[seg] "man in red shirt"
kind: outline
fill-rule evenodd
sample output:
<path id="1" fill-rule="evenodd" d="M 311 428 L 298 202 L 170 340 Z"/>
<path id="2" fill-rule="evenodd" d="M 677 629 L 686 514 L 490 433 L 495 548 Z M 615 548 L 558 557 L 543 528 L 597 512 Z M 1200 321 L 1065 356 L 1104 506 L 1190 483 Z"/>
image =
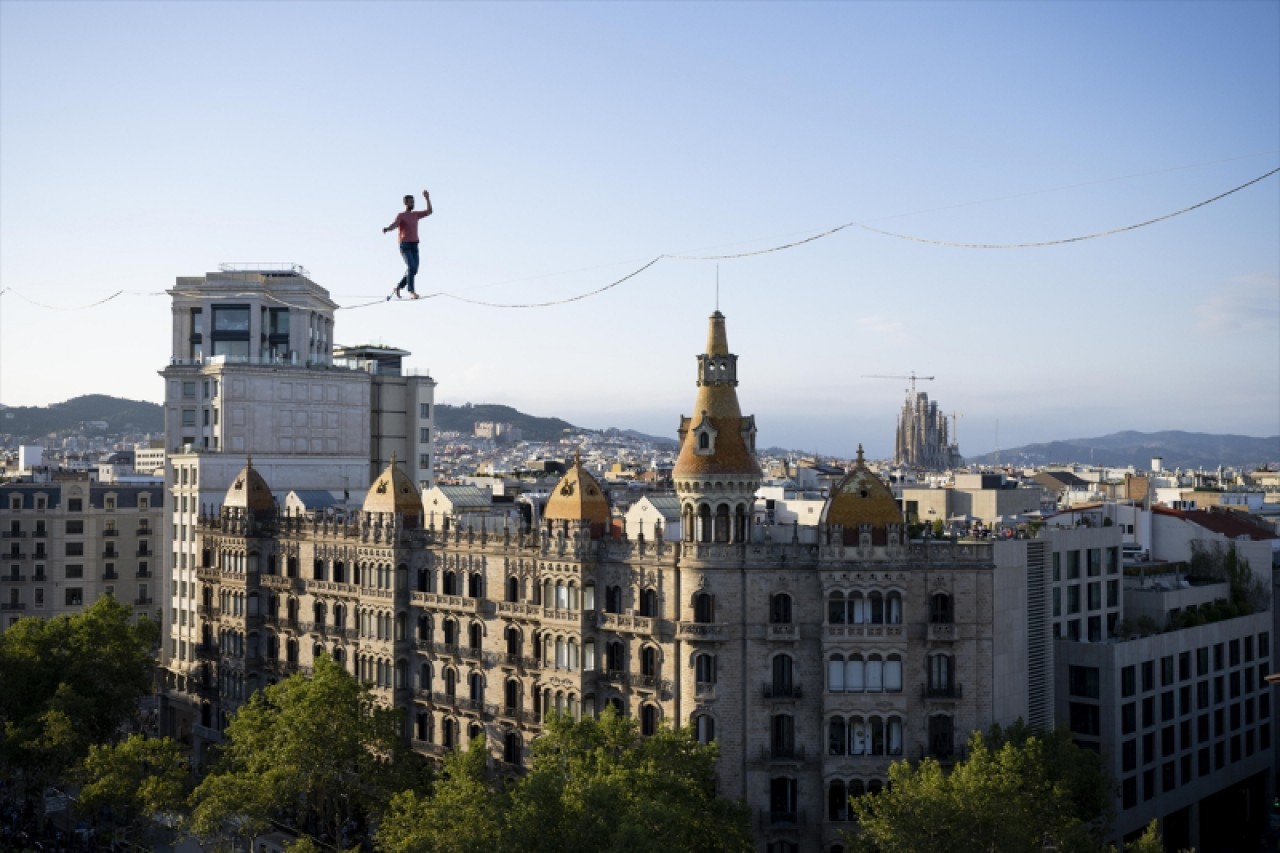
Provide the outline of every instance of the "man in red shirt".
<path id="1" fill-rule="evenodd" d="M 387 300 L 393 295 L 397 298 L 401 298 L 401 289 L 407 288 L 413 299 L 420 298 L 415 290 L 414 283 L 419 265 L 419 248 L 418 225 L 419 220 L 430 215 L 433 211 L 429 192 L 424 190 L 423 194 L 426 206 L 425 210 L 421 212 L 414 211 L 414 198 L 411 194 L 404 197 L 405 211 L 398 214 L 391 224 L 383 229 L 384 234 L 394 229 L 398 229 L 400 250 L 408 270 Z"/>

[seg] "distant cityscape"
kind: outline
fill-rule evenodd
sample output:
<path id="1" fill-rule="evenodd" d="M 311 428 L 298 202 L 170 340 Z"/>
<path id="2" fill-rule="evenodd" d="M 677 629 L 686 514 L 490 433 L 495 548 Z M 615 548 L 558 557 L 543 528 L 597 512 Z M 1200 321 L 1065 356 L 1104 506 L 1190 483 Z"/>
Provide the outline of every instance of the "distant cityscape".
<path id="1" fill-rule="evenodd" d="M 678 724 L 719 745 L 719 794 L 746 802 L 759 851 L 843 851 L 853 798 L 884 789 L 894 760 L 961 762 L 969 734 L 1002 724 L 1068 728 L 1076 745 L 1098 753 L 1115 783 L 1113 841 L 1132 840 L 1154 819 L 1172 848 L 1237 849 L 1266 837 L 1278 763 L 1273 686 L 1279 627 L 1272 602 L 1280 567 L 1280 457 L 1276 439 L 1133 433 L 1093 440 L 1097 451 L 1150 454 L 1121 466 L 1082 457 L 1032 464 L 1044 448 L 1016 448 L 967 464 L 944 410 L 914 384 L 896 418 L 894 459 L 836 458 L 757 447 L 757 419 L 741 411 L 737 388 L 750 386 L 750 364 L 728 346 L 728 318 L 712 313 L 704 350 L 690 342 L 689 406 L 674 441 L 529 417 L 504 407 L 445 407 L 434 402 L 439 378 L 407 368 L 408 351 L 380 345 L 334 346 L 334 301 L 299 269 L 228 268 L 178 281 L 173 300 L 173 353 L 162 369 L 165 403 L 158 407 L 101 397 L 67 401 L 68 421 L 27 421 L 35 409 L 0 410 L 0 630 L 23 618 L 75 613 L 108 595 L 163 625 L 154 712 L 157 730 L 180 741 L 201 770 L 250 695 L 329 656 L 366 685 L 381 705 L 404 710 L 404 742 L 431 760 L 483 738 L 495 772 L 521 774 L 548 715 L 593 716 L 610 707 L 637 720 L 642 735 Z M 1183 467 L 1182 457 L 1232 461 Z M 1082 454 L 1084 441 L 1047 447 Z"/>

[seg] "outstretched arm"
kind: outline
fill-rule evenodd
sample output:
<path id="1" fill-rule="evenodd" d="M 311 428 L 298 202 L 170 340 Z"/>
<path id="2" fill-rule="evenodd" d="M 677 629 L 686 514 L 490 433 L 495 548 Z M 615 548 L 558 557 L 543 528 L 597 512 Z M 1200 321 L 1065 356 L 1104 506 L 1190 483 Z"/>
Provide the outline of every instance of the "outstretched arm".
<path id="1" fill-rule="evenodd" d="M 398 221 L 399 217 L 397 215 L 397 220 L 392 222 L 392 224 L 382 229 L 382 233 L 387 233 L 392 230 L 396 229 L 398 226 Z"/>
<path id="2" fill-rule="evenodd" d="M 420 215 L 420 217 L 425 217 L 431 215 L 433 211 L 432 205 L 429 193 L 428 191 L 424 190 L 423 195 L 425 202 L 426 208 Z"/>

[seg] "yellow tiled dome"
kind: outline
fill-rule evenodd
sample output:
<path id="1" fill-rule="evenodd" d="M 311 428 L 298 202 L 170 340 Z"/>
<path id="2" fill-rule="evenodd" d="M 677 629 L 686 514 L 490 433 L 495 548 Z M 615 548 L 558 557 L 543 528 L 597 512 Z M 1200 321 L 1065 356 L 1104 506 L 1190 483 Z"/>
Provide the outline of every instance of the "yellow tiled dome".
<path id="1" fill-rule="evenodd" d="M 416 518 L 422 517 L 423 511 L 421 498 L 415 485 L 409 477 L 398 465 L 394 455 L 387 467 L 374 481 L 367 494 L 362 508 L 365 513 L 394 513 Z"/>
<path id="2" fill-rule="evenodd" d="M 261 474 L 254 469 L 250 458 L 243 469 L 237 474 L 227 492 L 224 501 L 224 507 L 245 509 L 254 513 L 275 512 L 275 505 L 271 491 Z"/>
<path id="3" fill-rule="evenodd" d="M 824 507 L 821 522 L 832 525 L 841 525 L 848 531 L 857 529 L 860 525 L 868 524 L 881 529 L 892 524 L 902 525 L 903 519 L 901 509 L 890 488 L 876 474 L 866 467 L 861 446 L 854 467 L 834 488 Z"/>
<path id="4" fill-rule="evenodd" d="M 576 459 L 553 489 L 544 511 L 544 518 L 553 521 L 565 520 L 575 522 L 586 521 L 591 524 L 593 535 L 602 535 L 609 522 L 611 513 L 608 501 L 599 483 L 593 475 L 582 466 L 580 460 Z"/>

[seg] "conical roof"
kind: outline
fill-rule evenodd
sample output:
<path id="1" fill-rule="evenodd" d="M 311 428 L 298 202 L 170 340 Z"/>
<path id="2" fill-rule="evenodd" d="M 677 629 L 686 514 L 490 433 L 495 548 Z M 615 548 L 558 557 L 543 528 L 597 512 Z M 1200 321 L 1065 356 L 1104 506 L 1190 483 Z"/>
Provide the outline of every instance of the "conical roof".
<path id="1" fill-rule="evenodd" d="M 847 530 L 856 529 L 859 525 L 867 524 L 880 528 L 903 523 L 902 511 L 889 486 L 866 466 L 862 449 L 859 445 L 855 465 L 833 489 L 824 507 L 821 522 L 831 525 L 841 525 Z"/>
<path id="2" fill-rule="evenodd" d="M 601 534 L 609 522 L 611 513 L 607 498 L 598 481 L 581 463 L 576 456 L 574 462 L 553 489 L 543 514 L 544 519 L 555 521 L 589 522 L 595 535 Z"/>
<path id="3" fill-rule="evenodd" d="M 364 512 L 375 513 L 394 513 L 417 518 L 422 516 L 423 508 L 420 495 L 412 480 L 398 465 L 393 454 L 389 464 L 375 479 L 368 491 L 362 508 Z"/>
<path id="4" fill-rule="evenodd" d="M 728 349 L 725 317 L 717 310 L 710 316 L 706 353 L 699 356 L 698 392 L 693 415 L 682 419 L 680 430 L 681 448 L 673 470 L 673 478 L 698 477 L 710 474 L 760 476 L 761 472 L 754 450 L 754 418 L 742 416 L 737 396 L 736 357 Z"/>
<path id="5" fill-rule="evenodd" d="M 251 457 L 246 460 L 246 465 L 235 477 L 224 498 L 224 507 L 245 509 L 256 514 L 274 512 L 275 505 L 271 491 L 261 474 L 253 468 Z"/>

